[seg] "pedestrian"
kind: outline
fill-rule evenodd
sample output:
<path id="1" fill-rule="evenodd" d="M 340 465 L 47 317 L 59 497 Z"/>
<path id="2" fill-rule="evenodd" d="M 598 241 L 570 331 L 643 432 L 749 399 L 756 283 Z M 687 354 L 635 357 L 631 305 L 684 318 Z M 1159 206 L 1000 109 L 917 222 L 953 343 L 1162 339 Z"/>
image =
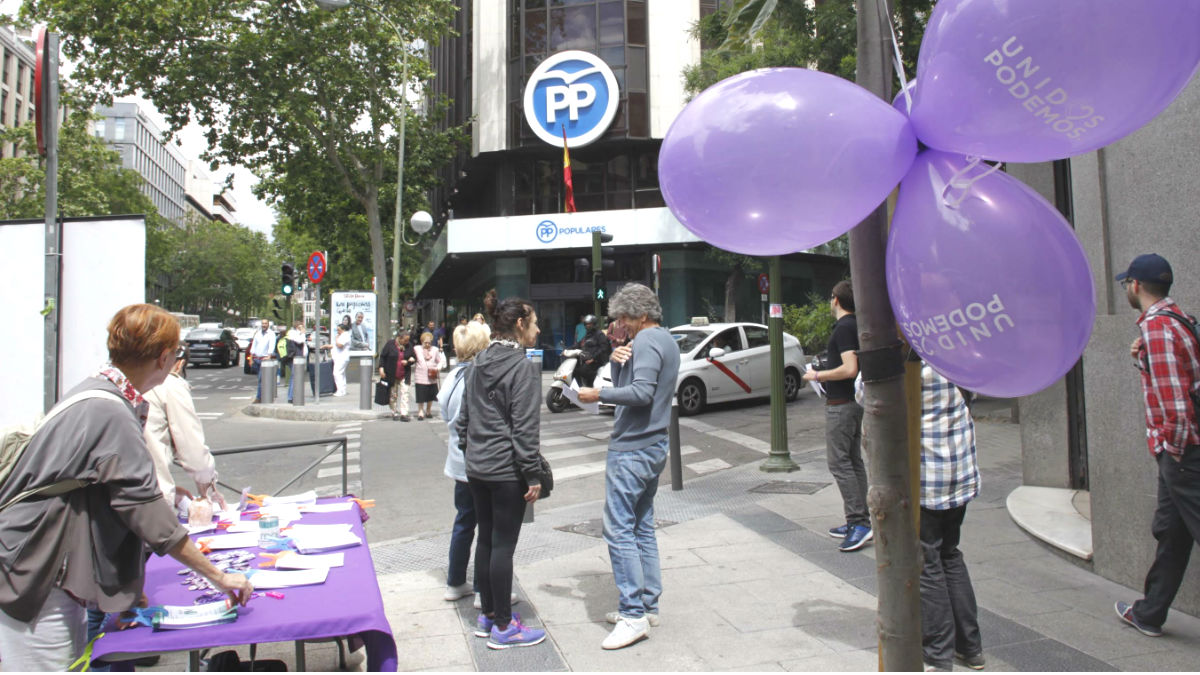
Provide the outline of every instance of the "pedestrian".
<path id="1" fill-rule="evenodd" d="M 332 344 L 322 345 L 321 349 L 330 351 L 333 362 L 333 375 L 335 386 L 335 392 L 333 396 L 341 397 L 346 395 L 347 391 L 346 373 L 348 364 L 351 340 L 348 326 L 344 323 L 337 326 L 337 333 Z"/>
<path id="2" fill-rule="evenodd" d="M 432 418 L 432 404 L 437 398 L 440 372 L 446 365 L 445 358 L 437 347 L 433 345 L 433 337 L 431 333 L 426 332 L 421 335 L 421 346 L 415 350 L 416 360 L 414 378 L 418 414 L 416 419 L 423 420 L 427 417 Z"/>
<path id="3" fill-rule="evenodd" d="M 271 330 L 269 320 L 263 318 L 259 331 L 255 333 L 252 339 L 250 350 L 250 357 L 252 361 L 251 369 L 258 378 L 257 390 L 253 403 L 261 403 L 262 380 L 261 373 L 261 365 L 263 361 L 275 358 L 275 346 L 276 337 L 275 332 Z"/>
<path id="4" fill-rule="evenodd" d="M 409 396 L 412 368 L 415 363 L 415 355 L 409 344 L 410 340 L 407 332 L 402 329 L 397 332 L 394 339 L 386 344 L 379 357 L 379 370 L 381 381 L 387 383 L 389 390 L 389 407 L 394 418 L 404 422 L 409 422 Z"/>
<path id="5" fill-rule="evenodd" d="M 629 283 L 610 298 L 609 315 L 624 323 L 632 342 L 615 349 L 610 359 L 613 387 L 599 390 L 590 387 L 579 391 L 580 402 L 602 402 L 617 406 L 607 455 L 603 531 L 618 592 L 618 610 L 605 615 L 608 622 L 616 625 L 600 645 L 605 649 L 619 649 L 648 637 L 648 628 L 659 624 L 659 599 L 662 593 L 661 569 L 655 532 L 653 504 L 660 476 L 666 464 L 671 407 L 680 364 L 679 350 L 669 331 L 661 326 L 662 310 L 657 295 L 643 284 Z"/>
<path id="6" fill-rule="evenodd" d="M 445 351 L 442 335 L 443 331 L 439 330 L 433 320 L 428 320 L 425 332 L 431 333 L 432 339 L 432 344 L 440 350 Z"/>
<path id="7" fill-rule="evenodd" d="M 540 416 L 541 390 L 540 373 L 533 361 L 525 358 L 524 349 L 535 346 L 539 332 L 536 312 L 528 301 L 511 297 L 500 302 L 494 289 L 489 292 L 484 301 L 495 331 L 488 348 L 476 355 L 464 381 L 465 390 L 455 426 L 459 449 L 465 451 L 466 474 L 475 506 L 478 525 L 475 566 L 481 606 L 474 635 L 488 638 L 488 647 L 496 649 L 535 645 L 545 640 L 545 630 L 524 626 L 518 613 L 512 611 L 512 561 L 526 507 L 537 500 L 541 492 Z"/>
<path id="8" fill-rule="evenodd" d="M 143 394 L 162 383 L 174 367 L 180 330 L 178 321 L 161 307 L 139 303 L 120 309 L 109 322 L 107 345 L 110 362 L 68 393 L 73 402 L 60 410 L 35 433 L 0 487 L 0 531 L 6 534 L 0 552 L 0 649 L 5 671 L 64 671 L 83 652 L 86 632 L 85 606 L 104 612 L 123 612 L 144 601 L 144 546 L 159 555 L 167 554 L 201 574 L 236 603 L 245 605 L 253 588 L 244 575 L 220 572 L 191 544 L 186 531 L 164 499 L 142 431 L 148 415 Z M 56 486 L 42 494 L 29 495 L 28 489 Z"/>
<path id="9" fill-rule="evenodd" d="M 583 339 L 579 342 L 578 347 L 581 351 L 580 358 L 579 377 L 582 386 L 592 387 L 597 373 L 609 360 L 612 350 L 611 341 L 598 329 L 596 316 L 589 314 L 582 318 L 586 329 Z"/>
<path id="10" fill-rule="evenodd" d="M 627 344 L 629 340 L 628 334 L 622 322 L 615 320 L 610 320 L 608 326 L 606 334 L 613 348 Z"/>
<path id="11" fill-rule="evenodd" d="M 314 367 L 309 361 L 310 352 L 306 334 L 304 328 L 303 320 L 296 320 L 292 329 L 284 336 L 288 344 L 288 354 L 293 358 L 298 356 L 305 359 L 305 368 L 313 396 L 317 395 L 316 391 Z M 287 398 L 289 403 L 293 402 L 296 374 L 293 367 L 288 387 L 288 394 Z M 304 375 L 302 373 L 299 387 L 302 388 Z"/>
<path id="12" fill-rule="evenodd" d="M 457 366 L 447 375 L 447 386 L 438 395 L 439 410 L 448 427 L 449 435 L 444 474 L 454 480 L 454 503 L 456 511 L 450 542 L 445 600 L 454 601 L 475 593 L 478 586 L 465 580 L 477 519 L 467 475 L 464 454 L 459 447 L 459 439 L 455 429 L 455 422 L 460 409 L 464 390 L 463 381 L 477 354 L 487 348 L 490 339 L 479 324 L 471 323 L 455 329 L 452 339 L 458 358 Z"/>
<path id="13" fill-rule="evenodd" d="M 828 468 L 838 486 L 843 502 L 845 524 L 828 529 L 830 536 L 843 540 L 838 549 L 844 552 L 856 551 L 871 541 L 873 534 L 866 499 L 868 480 L 861 450 L 863 408 L 854 399 L 854 381 L 858 374 L 857 351 L 859 347 L 852 286 L 848 280 L 837 282 L 832 291 L 830 305 L 836 323 L 827 346 L 825 368 L 805 371 L 803 380 L 820 382 L 826 392 L 825 417 Z"/>
<path id="14" fill-rule="evenodd" d="M 364 322 L 364 312 L 358 312 L 355 316 L 355 322 L 351 329 L 351 350 L 358 351 L 374 351 L 371 342 L 371 338 L 367 326 Z"/>
<path id="15" fill-rule="evenodd" d="M 976 599 L 966 564 L 958 545 L 967 504 L 978 495 L 980 480 L 977 464 L 974 426 L 966 398 L 961 390 L 926 364 L 922 363 L 921 487 L 920 538 L 924 559 L 920 580 L 923 657 L 928 670 L 951 671 L 955 657 L 972 669 L 979 670 L 985 666 L 979 627 Z"/>
<path id="16" fill-rule="evenodd" d="M 574 329 L 575 346 L 579 348 L 582 341 L 587 334 L 586 317 L 581 316 Z"/>
<path id="17" fill-rule="evenodd" d="M 1200 541 L 1200 434 L 1195 398 L 1200 391 L 1200 346 L 1186 321 L 1194 323 L 1169 296 L 1174 274 L 1168 262 L 1156 253 L 1136 256 L 1127 270 L 1115 277 L 1123 286 L 1130 305 L 1141 312 L 1137 320 L 1141 335 L 1132 343 L 1130 352 L 1141 379 L 1149 450 L 1157 465 L 1157 503 L 1151 527 L 1158 546 L 1145 580 L 1143 598 L 1131 604 L 1117 601 L 1114 608 L 1121 619 L 1148 637 L 1161 637 L 1168 612 L 1183 580 L 1194 542 Z"/>
<path id="18" fill-rule="evenodd" d="M 482 313 L 477 313 L 473 316 L 472 320 L 477 322 L 484 326 L 485 329 L 490 338 L 491 332 L 491 328 L 486 321 Z"/>

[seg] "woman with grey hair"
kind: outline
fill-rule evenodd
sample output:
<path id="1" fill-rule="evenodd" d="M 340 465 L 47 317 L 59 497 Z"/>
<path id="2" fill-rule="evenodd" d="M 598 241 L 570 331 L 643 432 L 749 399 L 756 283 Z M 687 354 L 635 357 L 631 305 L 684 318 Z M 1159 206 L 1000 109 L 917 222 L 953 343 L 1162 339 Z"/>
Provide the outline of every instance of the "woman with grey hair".
<path id="1" fill-rule="evenodd" d="M 630 283 L 622 287 L 611 299 L 609 305 L 609 316 L 615 318 L 634 318 L 643 316 L 656 323 L 660 323 L 662 319 L 662 311 L 660 302 L 656 294 L 646 286 L 636 283 Z"/>

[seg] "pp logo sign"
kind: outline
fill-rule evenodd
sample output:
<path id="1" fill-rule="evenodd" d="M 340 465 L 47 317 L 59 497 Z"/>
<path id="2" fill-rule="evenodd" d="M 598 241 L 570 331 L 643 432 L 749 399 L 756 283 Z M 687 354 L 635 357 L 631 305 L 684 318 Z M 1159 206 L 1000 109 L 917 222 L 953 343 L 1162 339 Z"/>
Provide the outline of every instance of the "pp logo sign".
<path id="1" fill-rule="evenodd" d="M 552 145 L 562 147 L 564 129 L 570 146 L 576 147 L 588 144 L 600 137 L 613 122 L 619 100 L 618 84 L 610 67 L 596 55 L 581 51 L 566 51 L 552 55 L 540 64 L 531 75 L 525 90 L 524 107 L 526 120 L 539 138 Z"/>

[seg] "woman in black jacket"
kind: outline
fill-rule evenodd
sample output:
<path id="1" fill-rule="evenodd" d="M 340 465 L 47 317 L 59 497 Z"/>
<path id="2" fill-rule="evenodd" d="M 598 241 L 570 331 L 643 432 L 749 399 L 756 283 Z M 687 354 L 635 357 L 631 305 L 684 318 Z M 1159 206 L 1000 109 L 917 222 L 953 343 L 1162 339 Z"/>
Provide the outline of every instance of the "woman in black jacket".
<path id="1" fill-rule="evenodd" d="M 411 368 L 415 360 L 415 354 L 409 344 L 410 336 L 401 330 L 396 335 L 394 340 L 387 343 L 379 355 L 379 373 L 382 381 L 388 384 L 390 392 L 389 405 L 394 419 L 409 422 L 409 390 L 411 379 Z"/>
<path id="2" fill-rule="evenodd" d="M 525 357 L 525 348 L 535 346 L 539 332 L 536 313 L 528 301 L 512 298 L 499 302 L 494 288 L 485 298 L 485 308 L 492 320 L 491 344 L 474 358 L 475 364 L 466 377 L 461 410 L 455 423 L 460 448 L 464 450 L 467 477 L 477 513 L 478 531 L 475 564 L 482 611 L 477 620 L 476 636 L 489 637 L 488 646 L 497 649 L 538 644 L 546 638 L 543 630 L 525 627 L 511 607 L 512 561 L 527 503 L 535 502 L 540 494 L 540 426 L 541 378 L 535 363 Z"/>

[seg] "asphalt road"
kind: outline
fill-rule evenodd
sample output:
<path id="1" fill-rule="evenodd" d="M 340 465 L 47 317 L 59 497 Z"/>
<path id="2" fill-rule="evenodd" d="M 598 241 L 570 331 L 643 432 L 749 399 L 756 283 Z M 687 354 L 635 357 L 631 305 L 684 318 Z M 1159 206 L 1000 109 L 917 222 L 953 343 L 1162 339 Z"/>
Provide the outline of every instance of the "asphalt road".
<path id="1" fill-rule="evenodd" d="M 241 412 L 254 398 L 256 377 L 242 373 L 241 368 L 192 367 L 187 374 L 210 448 L 218 449 L 285 441 L 299 442 L 342 435 L 349 440 L 348 485 L 350 493 L 377 500 L 368 529 L 372 542 L 431 536 L 449 530 L 454 517 L 452 481 L 443 474 L 447 431 L 434 406 L 435 419 L 405 423 L 388 420 L 337 422 L 297 422 L 247 416 Z M 717 404 L 698 416 L 681 418 L 681 440 L 684 483 L 696 477 L 763 461 L 769 452 L 770 412 L 767 400 Z M 613 420 L 612 414 L 591 415 L 577 411 L 554 414 L 542 407 L 542 450 L 553 466 L 557 484 L 552 498 L 537 506 L 541 510 L 603 499 L 605 451 Z M 236 488 L 250 487 L 252 492 L 273 492 L 327 453 L 329 446 L 306 446 L 218 457 L 220 481 Z M 824 454 L 824 423 L 821 402 L 806 388 L 798 400 L 787 405 L 789 450 L 797 460 Z M 313 488 L 324 495 L 341 493 L 341 453 L 335 452 L 283 492 L 289 494 Z M 670 490 L 670 470 L 663 474 L 661 490 Z"/>

